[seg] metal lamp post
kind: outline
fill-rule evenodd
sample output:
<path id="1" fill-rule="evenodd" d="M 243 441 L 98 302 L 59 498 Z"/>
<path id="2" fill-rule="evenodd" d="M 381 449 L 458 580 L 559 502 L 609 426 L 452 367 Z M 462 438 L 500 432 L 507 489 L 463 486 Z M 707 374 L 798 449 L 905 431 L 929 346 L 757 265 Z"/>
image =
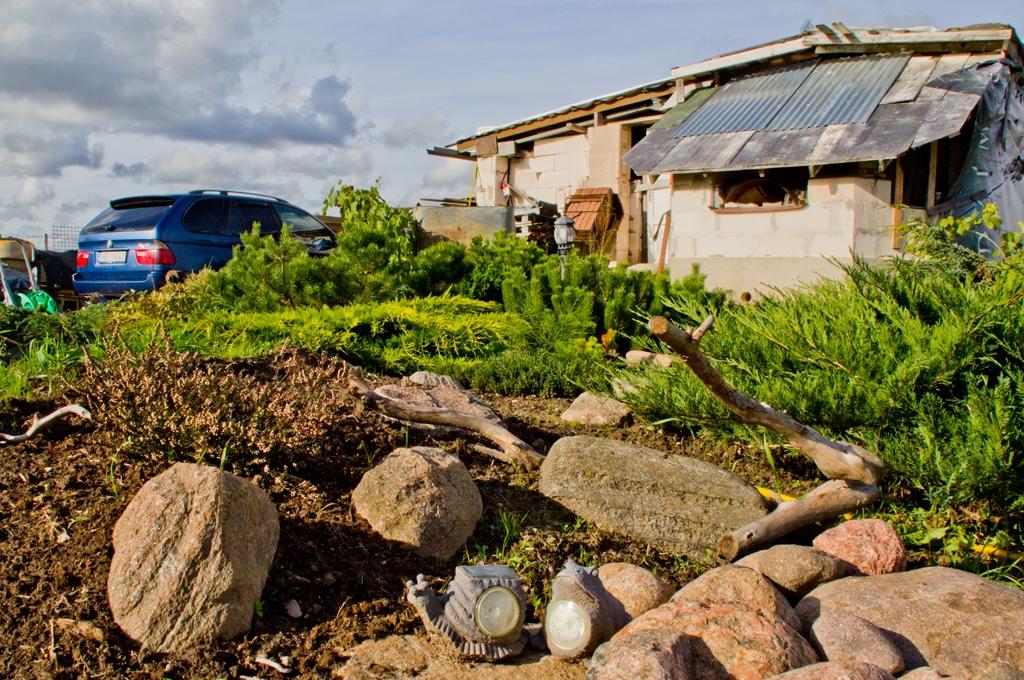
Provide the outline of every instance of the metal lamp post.
<path id="1" fill-rule="evenodd" d="M 554 228 L 554 237 L 560 258 L 560 277 L 564 280 L 565 263 L 567 254 L 573 246 L 576 235 L 574 225 L 574 220 L 570 217 L 563 214 L 555 221 Z"/>

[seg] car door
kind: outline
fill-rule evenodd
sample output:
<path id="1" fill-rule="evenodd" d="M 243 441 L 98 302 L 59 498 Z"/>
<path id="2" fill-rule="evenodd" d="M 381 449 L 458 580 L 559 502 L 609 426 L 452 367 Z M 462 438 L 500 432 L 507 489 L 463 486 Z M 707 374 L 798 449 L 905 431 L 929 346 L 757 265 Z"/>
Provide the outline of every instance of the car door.
<path id="1" fill-rule="evenodd" d="M 267 202 L 251 199 L 237 198 L 232 200 L 234 213 L 231 217 L 235 219 L 234 224 L 229 218 L 229 225 L 236 230 L 236 243 L 238 241 L 237 232 L 249 232 L 257 222 L 260 226 L 260 233 L 266 235 L 280 233 L 281 225 L 276 212 Z"/>
<path id="2" fill-rule="evenodd" d="M 183 270 L 196 271 L 204 267 L 220 268 L 231 258 L 233 244 L 237 243 L 237 235 L 230 235 L 227 224 L 229 201 L 222 197 L 203 197 L 191 204 L 185 211 L 182 217 L 182 224 L 185 230 L 183 248 L 173 248 Z"/>

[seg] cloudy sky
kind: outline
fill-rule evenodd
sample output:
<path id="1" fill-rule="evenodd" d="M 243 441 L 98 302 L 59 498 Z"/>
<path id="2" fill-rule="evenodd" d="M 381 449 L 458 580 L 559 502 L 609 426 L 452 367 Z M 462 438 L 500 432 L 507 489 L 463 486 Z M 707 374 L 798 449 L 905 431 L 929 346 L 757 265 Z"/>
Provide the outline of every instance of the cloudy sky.
<path id="1" fill-rule="evenodd" d="M 54 224 L 83 225 L 113 197 L 198 188 L 227 188 L 272 193 L 316 211 L 328 187 L 338 180 L 365 186 L 380 176 L 386 199 L 411 206 L 419 196 L 462 196 L 470 190 L 471 164 L 426 156 L 424 147 L 446 144 L 485 125 L 500 124 L 583 99 L 668 76 L 671 67 L 797 33 L 803 24 L 842 21 L 851 26 L 954 26 L 1001 21 L 1024 29 L 1024 3 L 990 0 L 724 1 L 718 0 L 373 0 L 77 0 L 5 0 L 0 32 L 0 233 L 38 239 Z"/>

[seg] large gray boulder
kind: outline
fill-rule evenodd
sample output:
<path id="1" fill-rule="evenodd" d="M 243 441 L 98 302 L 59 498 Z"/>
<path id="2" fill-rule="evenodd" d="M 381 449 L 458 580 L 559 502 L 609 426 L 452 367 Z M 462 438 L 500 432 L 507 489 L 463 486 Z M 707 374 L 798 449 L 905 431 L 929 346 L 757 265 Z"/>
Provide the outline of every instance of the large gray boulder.
<path id="1" fill-rule="evenodd" d="M 146 649 L 162 652 L 183 652 L 198 644 L 229 638 L 248 630 L 275 554 L 279 533 L 277 511 L 264 491 L 248 481 L 212 467 L 179 462 L 144 484 L 115 525 L 113 535 L 114 550 L 107 585 L 109 603 L 116 623 Z"/>
<path id="2" fill-rule="evenodd" d="M 704 558 L 707 549 L 713 548 L 720 535 L 767 514 L 765 501 L 757 490 L 735 475 L 706 462 L 613 440 L 587 436 L 561 438 L 551 448 L 541 467 L 539 489 L 544 495 L 561 504 L 601 529 L 638 540 L 667 551 L 677 552 L 693 558 Z"/>
<path id="3" fill-rule="evenodd" d="M 1024 593 L 963 571 L 940 567 L 930 567 L 910 571 L 863 577 L 849 577 L 821 585 L 801 600 L 796 609 L 805 626 L 812 626 L 821 614 L 837 611 L 853 614 L 872 623 L 885 633 L 901 652 L 905 667 L 909 669 L 927 665 L 943 674 L 966 678 L 974 677 L 978 670 L 996 664 L 1003 664 L 1024 671 Z"/>
<path id="4" fill-rule="evenodd" d="M 427 447 L 397 448 L 376 467 L 366 472 L 352 494 L 352 502 L 357 514 L 369 522 L 372 528 L 386 539 L 404 543 L 421 555 L 446 560 L 457 552 L 472 533 L 482 513 L 482 499 L 470 474 L 459 458 L 440 449 Z"/>
<path id="5" fill-rule="evenodd" d="M 650 679 L 655 680 L 757 680 L 819 661 L 815 651 L 795 630 L 769 611 L 734 604 L 673 600 L 635 619 L 595 652 L 587 674 L 588 680 Z"/>

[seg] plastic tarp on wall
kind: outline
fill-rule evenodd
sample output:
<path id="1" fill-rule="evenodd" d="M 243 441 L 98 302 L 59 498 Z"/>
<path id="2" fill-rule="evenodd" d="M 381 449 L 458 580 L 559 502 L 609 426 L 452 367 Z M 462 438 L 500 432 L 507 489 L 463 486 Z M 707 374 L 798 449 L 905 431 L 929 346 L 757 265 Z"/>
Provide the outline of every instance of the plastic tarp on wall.
<path id="1" fill-rule="evenodd" d="M 987 203 L 994 203 L 999 207 L 1004 231 L 1016 231 L 1019 222 L 1024 222 L 1024 93 L 1016 83 L 1013 65 L 1004 61 L 1000 70 L 989 82 L 982 96 L 972 140 L 963 171 L 952 188 L 949 213 L 958 217 L 979 210 Z M 990 251 L 994 245 L 982 237 L 975 236 L 972 246 L 984 251 Z"/>

